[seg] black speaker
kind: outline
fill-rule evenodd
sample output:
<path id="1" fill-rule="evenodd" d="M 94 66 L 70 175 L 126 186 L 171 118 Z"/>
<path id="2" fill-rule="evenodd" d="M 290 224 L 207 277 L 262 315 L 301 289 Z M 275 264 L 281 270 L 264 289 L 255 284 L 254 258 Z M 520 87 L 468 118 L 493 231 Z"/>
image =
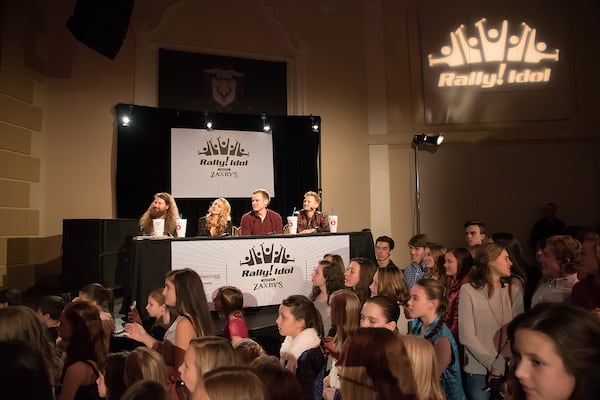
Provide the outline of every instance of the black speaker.
<path id="1" fill-rule="evenodd" d="M 129 246 L 133 236 L 139 233 L 138 219 L 71 219 L 63 222 L 62 284 L 65 289 L 76 290 L 89 283 L 97 282 L 107 287 L 120 288 L 127 284 L 129 279 Z"/>
<path id="2" fill-rule="evenodd" d="M 68 20 L 66 25 L 77 40 L 103 55 L 111 59 L 115 58 L 122 45 L 127 33 L 133 7 L 133 0 L 77 0 L 73 14 Z"/>

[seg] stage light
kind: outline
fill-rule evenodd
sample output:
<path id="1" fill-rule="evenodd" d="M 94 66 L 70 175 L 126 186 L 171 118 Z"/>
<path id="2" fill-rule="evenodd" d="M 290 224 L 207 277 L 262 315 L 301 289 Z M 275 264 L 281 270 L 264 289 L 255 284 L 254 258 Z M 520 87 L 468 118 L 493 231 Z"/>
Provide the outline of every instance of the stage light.
<path id="1" fill-rule="evenodd" d="M 266 132 L 270 132 L 271 130 L 270 124 L 268 123 L 267 119 L 266 114 L 262 114 L 261 117 L 263 125 L 263 131 Z"/>
<path id="2" fill-rule="evenodd" d="M 209 119 L 208 114 L 206 111 L 204 114 L 205 124 L 205 126 L 208 131 L 212 131 L 213 127 L 213 124 L 211 119 Z"/>
<path id="3" fill-rule="evenodd" d="M 121 118 L 121 120 L 122 126 L 126 126 L 125 127 L 129 126 L 129 125 L 131 121 L 129 117 L 130 116 L 124 115 Z"/>
<path id="4" fill-rule="evenodd" d="M 311 115 L 311 123 L 312 131 L 315 132 L 319 132 L 320 128 L 319 124 Z"/>
<path id="5" fill-rule="evenodd" d="M 444 138 L 443 134 L 434 135 L 420 134 L 415 134 L 413 138 L 413 142 L 417 145 L 422 144 L 430 144 L 438 146 L 442 144 L 444 140 Z"/>

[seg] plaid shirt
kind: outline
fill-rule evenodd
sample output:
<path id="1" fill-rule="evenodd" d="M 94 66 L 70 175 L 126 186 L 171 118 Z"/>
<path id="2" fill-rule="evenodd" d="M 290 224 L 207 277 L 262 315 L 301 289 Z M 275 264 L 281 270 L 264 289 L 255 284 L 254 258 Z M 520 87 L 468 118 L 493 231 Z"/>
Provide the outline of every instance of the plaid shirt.
<path id="1" fill-rule="evenodd" d="M 409 289 L 419 280 L 425 277 L 426 272 L 427 274 L 428 269 L 425 265 L 421 264 L 422 265 L 417 265 L 412 263 L 403 270 Z"/>

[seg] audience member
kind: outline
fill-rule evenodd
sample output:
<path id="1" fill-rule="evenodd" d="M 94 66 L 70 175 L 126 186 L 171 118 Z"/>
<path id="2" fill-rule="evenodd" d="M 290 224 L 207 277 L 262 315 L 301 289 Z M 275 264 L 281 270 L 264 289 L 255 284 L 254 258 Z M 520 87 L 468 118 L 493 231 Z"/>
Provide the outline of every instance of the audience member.
<path id="1" fill-rule="evenodd" d="M 465 385 L 465 393 L 469 399 L 490 399 L 490 392 L 484 390 L 488 384 L 488 375 L 497 377 L 504 375 L 507 358 L 506 354 L 508 339 L 502 328 L 511 321 L 513 317 L 523 312 L 523 291 L 521 287 L 512 283 L 507 285 L 502 282 L 501 278 L 511 276 L 511 262 L 507 251 L 500 245 L 493 243 L 488 243 L 481 247 L 474 258 L 474 267 L 469 276 L 469 283 L 461 286 L 459 301 L 459 338 L 464 347 L 465 355 L 465 363 L 463 368 L 466 374 Z"/>
<path id="2" fill-rule="evenodd" d="M 43 367 L 48 376 L 50 382 L 53 388 L 60 381 L 62 366 L 62 361 L 59 356 L 55 345 L 48 336 L 45 328 L 32 310 L 25 306 L 8 306 L 10 307 L 0 309 L 0 341 L 17 340 L 21 340 L 26 342 L 32 346 L 34 351 L 42 356 L 44 361 Z"/>
<path id="3" fill-rule="evenodd" d="M 213 302 L 215 309 L 225 320 L 222 334 L 224 338 L 230 340 L 232 345 L 236 343 L 241 339 L 249 337 L 248 330 L 243 311 L 243 294 L 239 288 L 231 286 L 224 286 L 217 289 Z"/>
<path id="4" fill-rule="evenodd" d="M 453 336 L 443 319 L 447 308 L 447 302 L 445 286 L 435 279 L 427 278 L 418 281 L 411 289 L 411 297 L 408 303 L 408 311 L 413 320 L 410 327 L 410 334 L 420 336 L 431 342 L 435 349 L 435 353 L 438 379 L 441 376 L 441 381 L 447 400 L 466 400 L 462 385 L 461 369 L 458 348 Z"/>
<path id="5" fill-rule="evenodd" d="M 473 258 L 468 250 L 464 248 L 455 248 L 449 250 L 444 256 L 444 267 L 446 276 L 444 280 L 447 292 L 448 304 L 445 320 L 446 324 L 452 333 L 457 344 L 462 355 L 462 346 L 459 341 L 458 336 L 458 325 L 459 323 L 458 310 L 460 291 L 461 286 L 468 282 L 468 276 L 473 266 Z M 460 356 L 460 360 L 464 359 Z"/>
<path id="6" fill-rule="evenodd" d="M 138 381 L 128 388 L 126 392 L 122 396 L 121 400 L 171 400 L 170 396 L 164 386 L 158 382 L 150 380 L 141 380 L 143 381 Z"/>
<path id="7" fill-rule="evenodd" d="M 321 200 L 319 195 L 313 191 L 309 191 L 304 194 L 303 209 L 294 213 L 298 217 L 297 226 L 297 231 L 301 234 L 306 234 L 318 232 L 329 232 L 330 230 L 328 221 L 326 216 L 318 210 Z"/>
<path id="8" fill-rule="evenodd" d="M 65 303 L 62 297 L 58 296 L 50 296 L 42 296 L 37 302 L 36 307 L 36 314 L 38 318 L 46 328 L 50 338 L 54 343 L 58 337 L 58 330 L 60 314 L 62 313 Z"/>
<path id="9" fill-rule="evenodd" d="M 344 275 L 344 283 L 346 287 L 352 289 L 357 295 L 361 301 L 361 304 L 370 297 L 370 291 L 369 287 L 372 281 L 373 276 L 376 271 L 376 266 L 371 260 L 361 257 L 357 257 L 351 259 L 348 267 Z"/>
<path id="10" fill-rule="evenodd" d="M 584 236 L 577 263 L 578 271 L 585 273 L 586 277 L 574 285 L 571 294 L 571 302 L 589 310 L 595 310 L 596 315 L 600 318 L 600 235 L 594 232 L 590 232 Z"/>
<path id="11" fill-rule="evenodd" d="M 423 263 L 427 269 L 427 272 L 424 277 L 439 280 L 443 278 L 444 274 L 443 267 L 444 259 L 444 255 L 448 249 L 446 247 L 440 244 L 433 242 L 428 242 L 426 245 L 423 259 Z"/>
<path id="12" fill-rule="evenodd" d="M 281 365 L 295 374 L 303 389 L 306 400 L 321 400 L 322 396 L 326 361 L 321 346 L 321 340 L 324 336 L 321 316 L 310 299 L 300 295 L 293 295 L 283 300 L 279 308 L 279 314 L 276 321 L 280 335 L 285 336 L 280 352 Z"/>
<path id="13" fill-rule="evenodd" d="M 44 355 L 34 348 L 33 344 L 23 340 L 12 339 L 8 340 L 0 340 L 0 385 L 2 392 L 2 397 L 8 399 L 31 400 L 54 400 L 53 388 L 48 371 L 46 368 L 47 364 Z"/>
<path id="14" fill-rule="evenodd" d="M 73 301 L 82 300 L 90 302 L 98 308 L 105 332 L 109 338 L 115 330 L 115 323 L 113 315 L 114 303 L 114 295 L 112 289 L 106 288 L 99 283 L 90 283 L 81 288 L 79 292 L 79 296 Z"/>
<path id="15" fill-rule="evenodd" d="M 339 267 L 341 271 L 343 275 L 345 271 L 345 266 L 344 262 L 342 258 L 339 254 L 332 254 L 328 253 L 323 256 L 323 260 L 324 259 L 328 261 L 334 265 Z"/>
<path id="16" fill-rule="evenodd" d="M 256 235 L 279 234 L 283 234 L 283 224 L 281 216 L 277 213 L 271 210 L 267 209 L 270 201 L 270 194 L 264 189 L 256 189 L 252 195 L 252 210 L 242 216 L 240 224 L 240 235 Z"/>
<path id="17" fill-rule="evenodd" d="M 340 385 L 337 368 L 335 364 L 340 357 L 342 346 L 346 339 L 354 333 L 359 327 L 360 310 L 361 304 L 357 296 L 353 291 L 345 289 L 336 291 L 331 295 L 329 309 L 332 323 L 335 327 L 335 334 L 333 337 L 329 336 L 324 339 L 324 344 L 326 351 L 331 357 L 333 362 L 331 367 L 330 372 L 324 381 L 323 398 L 327 400 L 333 400 L 340 389 Z"/>
<path id="18" fill-rule="evenodd" d="M 254 340 L 249 338 L 239 340 L 233 347 L 233 350 L 236 362 L 236 365 L 251 365 L 254 360 L 262 356 L 266 355 L 266 352 L 262 346 Z M 275 357 L 275 358 L 279 366 L 279 359 Z"/>
<path id="19" fill-rule="evenodd" d="M 162 355 L 153 349 L 141 346 L 136 348 L 127 354 L 124 366 L 124 378 L 125 386 L 129 387 L 139 380 L 150 380 L 158 382 L 166 388 L 169 381 L 166 363 Z"/>
<path id="20" fill-rule="evenodd" d="M 17 305 L 22 305 L 22 294 L 21 290 L 17 289 L 8 289 L 6 290 L 0 291 L 0 308 Z"/>
<path id="21" fill-rule="evenodd" d="M 530 243 L 533 248 L 540 239 L 546 239 L 552 236 L 564 234 L 565 227 L 565 223 L 559 219 L 557 217 L 558 206 L 554 203 L 548 202 L 543 207 L 541 211 L 541 218 L 533 225 L 530 235 Z"/>
<path id="22" fill-rule="evenodd" d="M 164 341 L 160 342 L 148 334 L 139 323 L 129 323 L 125 325 L 125 330 L 131 338 L 159 351 L 162 355 L 169 369 L 169 376 L 175 381 L 180 380 L 178 375 L 177 368 L 183 362 L 185 353 L 192 338 L 210 335 L 214 335 L 214 327 L 201 278 L 196 272 L 188 268 L 167 272 L 165 280 L 165 288 L 163 292 L 167 305 L 177 309 L 178 317 L 169 328 L 164 336 Z"/>
<path id="23" fill-rule="evenodd" d="M 177 219 L 179 218 L 179 212 L 174 198 L 168 193 L 162 192 L 154 194 L 154 199 L 140 219 L 139 223 L 140 227 L 140 231 L 144 234 L 153 234 L 154 232 L 153 219 L 164 219 L 164 234 L 167 235 L 176 236 Z"/>
<path id="24" fill-rule="evenodd" d="M 477 246 L 481 246 L 487 242 L 486 230 L 486 226 L 484 222 L 477 220 L 469 220 L 464 223 L 465 234 L 465 238 L 467 247 L 471 252 Z"/>
<path id="25" fill-rule="evenodd" d="M 66 305 L 60 317 L 59 336 L 67 346 L 61 382 L 57 387 L 57 400 L 69 400 L 98 399 L 98 390 L 96 381 L 99 376 L 97 366 L 108 353 L 109 339 L 106 334 L 97 307 L 86 301 L 75 301 Z"/>
<path id="26" fill-rule="evenodd" d="M 387 236 L 381 236 L 376 239 L 375 244 L 375 249 L 376 259 L 378 267 L 394 267 L 398 268 L 391 259 L 391 254 L 394 249 L 395 245 L 394 241 L 391 237 Z"/>
<path id="27" fill-rule="evenodd" d="M 194 400 L 234 400 L 238 399 L 249 400 L 269 400 L 268 392 L 263 382 L 252 369 L 247 367 L 231 366 L 218 368 L 207 373 L 198 389 L 194 394 Z"/>
<path id="28" fill-rule="evenodd" d="M 273 356 L 263 356 L 256 359 L 252 364 L 255 372 L 263 382 L 271 400 L 283 399 L 288 400 L 304 400 L 304 396 L 303 391 L 296 377 L 288 370 L 284 368 L 279 364 L 279 360 Z"/>
<path id="29" fill-rule="evenodd" d="M 344 273 L 340 268 L 325 260 L 320 260 L 311 276 L 313 285 L 311 293 L 309 297 L 313 302 L 320 313 L 323 321 L 325 335 L 328 334 L 331 327 L 331 323 L 329 315 L 327 313 L 327 308 L 329 304 L 329 298 L 332 293 L 336 291 L 344 288 Z"/>
<path id="30" fill-rule="evenodd" d="M 440 379 L 438 372 L 436 357 L 436 353 L 432 344 L 427 340 L 419 336 L 411 335 L 406 335 L 401 338 L 412 364 L 412 369 L 416 384 L 417 391 L 416 395 L 418 400 L 445 400 L 446 398 L 440 384 Z"/>
<path id="31" fill-rule="evenodd" d="M 339 370 L 341 381 L 341 395 L 344 400 L 417 399 L 417 390 L 415 381 L 412 371 L 412 366 L 404 345 L 400 337 L 387 329 L 379 328 L 361 328 L 345 342 L 342 353 L 342 358 L 339 363 Z"/>
<path id="32" fill-rule="evenodd" d="M 429 240 L 426 234 L 416 234 L 408 242 L 409 252 L 411 259 L 411 263 L 404 269 L 404 273 L 406 280 L 409 289 L 419 280 L 425 277 L 428 270 L 424 263 L 425 248 Z"/>
<path id="33" fill-rule="evenodd" d="M 109 353 L 106 357 L 99 365 L 98 369 L 99 375 L 96 382 L 97 384 L 99 396 L 107 400 L 120 400 L 127 388 L 124 377 L 125 371 L 125 361 L 128 353 L 126 352 Z"/>
<path id="34" fill-rule="evenodd" d="M 546 240 L 546 245 L 542 252 L 540 262 L 543 276 L 532 298 L 532 306 L 542 302 L 569 302 L 573 286 L 578 282 L 577 273 L 575 266 L 582 245 L 577 240 L 570 236 L 564 235 L 557 235 L 551 237 Z"/>
<path id="35" fill-rule="evenodd" d="M 128 316 L 128 322 L 141 324 L 148 332 L 152 337 L 159 341 L 163 341 L 165 333 L 177 318 L 177 313 L 174 307 L 167 306 L 165 298 L 163 294 L 163 288 L 159 288 L 152 291 L 148 296 L 147 301 L 146 310 L 151 319 L 150 321 L 151 325 L 143 324 L 143 322 L 136 307 L 131 307 Z"/>
<path id="36" fill-rule="evenodd" d="M 366 300 L 362 307 L 360 314 L 360 328 L 385 328 L 395 333 L 399 333 L 397 323 L 400 317 L 400 309 L 397 302 L 394 298 L 386 296 L 375 296 Z"/>
<path id="37" fill-rule="evenodd" d="M 221 197 L 214 200 L 208 210 L 207 214 L 199 219 L 198 224 L 198 236 L 214 236 L 232 235 L 231 208 L 230 204 L 226 199 Z"/>
<path id="38" fill-rule="evenodd" d="M 192 393 L 196 390 L 204 375 L 215 368 L 235 365 L 235 359 L 233 350 L 230 342 L 225 338 L 213 336 L 192 339 L 185 355 L 184 361 L 179 368 L 180 375 L 188 390 Z"/>
<path id="39" fill-rule="evenodd" d="M 600 390 L 600 332 L 600 323 L 586 310 L 574 305 L 555 303 L 547 303 L 535 306 L 530 310 L 514 319 L 508 327 L 508 333 L 515 361 L 514 374 L 518 380 L 512 398 L 516 400 L 528 399 L 583 400 L 596 399 Z"/>
<path id="40" fill-rule="evenodd" d="M 410 293 L 403 274 L 398 268 L 380 267 L 375 273 L 371 284 L 369 288 L 371 292 L 371 297 L 378 296 L 386 296 L 392 298 L 397 302 L 400 312 L 400 316 L 397 322 L 398 332 L 405 335 L 408 331 L 408 320 L 406 316 L 405 310 L 407 302 L 410 297 Z"/>

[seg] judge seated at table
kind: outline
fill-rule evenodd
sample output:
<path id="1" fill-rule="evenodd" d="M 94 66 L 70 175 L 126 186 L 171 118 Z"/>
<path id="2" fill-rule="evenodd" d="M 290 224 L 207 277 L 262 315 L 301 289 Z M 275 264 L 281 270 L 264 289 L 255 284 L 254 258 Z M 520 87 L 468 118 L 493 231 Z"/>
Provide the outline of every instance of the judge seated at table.
<path id="1" fill-rule="evenodd" d="M 282 217 L 277 213 L 266 208 L 270 201 L 270 194 L 264 189 L 256 189 L 252 195 L 252 210 L 242 216 L 240 226 L 240 235 L 256 235 L 281 234 L 283 233 L 283 226 Z"/>
<path id="2" fill-rule="evenodd" d="M 303 209 L 296 213 L 297 217 L 298 217 L 297 226 L 298 233 L 302 234 L 306 234 L 318 232 L 328 232 L 330 231 L 328 222 L 326 216 L 318 210 L 320 203 L 320 197 L 315 191 L 309 191 L 304 194 Z"/>
<path id="3" fill-rule="evenodd" d="M 139 224 L 141 233 L 146 234 L 153 234 L 153 219 L 165 219 L 164 230 L 164 234 L 167 235 L 175 236 L 176 234 L 177 219 L 179 218 L 179 212 L 174 198 L 169 193 L 163 192 L 154 194 L 154 199 L 140 219 Z"/>
<path id="4" fill-rule="evenodd" d="M 207 214 L 199 219 L 198 224 L 198 236 L 216 236 L 231 235 L 232 231 L 232 226 L 230 212 L 231 214 L 231 207 L 229 202 L 224 198 L 217 198 L 212 202 Z"/>

